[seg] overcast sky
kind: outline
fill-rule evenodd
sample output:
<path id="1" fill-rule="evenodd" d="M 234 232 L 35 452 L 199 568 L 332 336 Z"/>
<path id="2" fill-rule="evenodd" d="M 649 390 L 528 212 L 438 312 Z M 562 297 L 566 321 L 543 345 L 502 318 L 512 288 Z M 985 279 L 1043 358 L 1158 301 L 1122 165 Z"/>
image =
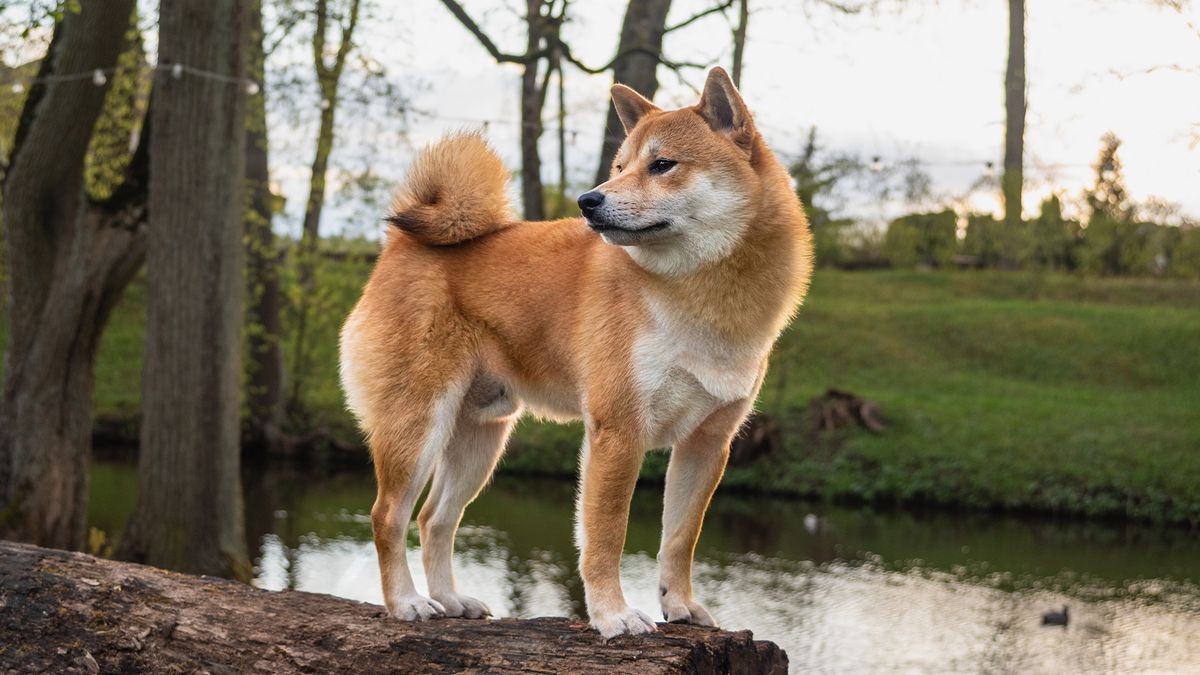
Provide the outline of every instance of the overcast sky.
<path id="1" fill-rule="evenodd" d="M 921 160 L 939 198 L 980 210 L 997 210 L 995 190 L 978 190 L 961 203 L 990 161 L 1001 164 L 1003 135 L 1003 88 L 1007 35 L 1007 3 L 1003 0 L 882 0 L 877 9 L 846 17 L 823 7 L 818 0 L 753 0 L 742 89 L 768 142 L 783 156 L 799 152 L 808 129 L 814 125 L 828 151 L 880 157 L 885 165 L 912 157 Z M 1153 196 L 1180 204 L 1187 215 L 1200 218 L 1200 2 L 1179 13 L 1151 0 L 1028 0 L 1027 49 L 1029 104 L 1026 138 L 1027 213 L 1053 187 L 1071 202 L 1091 180 L 1101 134 L 1111 130 L 1120 137 L 1129 191 L 1139 202 Z M 411 102 L 408 116 L 383 108 L 344 110 L 339 118 L 330 191 L 336 193 L 341 171 L 360 171 L 369 164 L 380 181 L 376 196 L 391 192 L 417 148 L 450 130 L 487 125 L 487 133 L 510 167 L 518 169 L 517 127 L 520 67 L 497 64 L 437 0 L 379 0 L 359 30 L 360 53 L 378 61 Z M 270 60 L 273 70 L 291 62 L 302 84 L 272 91 L 272 175 L 288 197 L 285 227 L 296 232 L 306 195 L 317 109 L 305 25 Z M 571 71 L 567 78 L 569 178 L 574 190 L 589 188 L 595 171 L 610 78 Z M 575 0 L 564 34 L 578 57 L 591 64 L 604 64 L 614 54 L 625 0 Z M 729 65 L 730 25 L 722 15 L 714 15 L 669 35 L 664 49 L 669 59 Z M 519 0 L 465 0 L 464 5 L 505 51 L 522 52 L 524 41 Z M 337 198 L 335 193 L 323 229 L 327 232 L 378 233 L 383 206 Z M 664 108 L 692 104 L 705 71 L 687 69 L 681 76 L 660 68 L 661 89 L 654 100 Z M 555 104 L 550 100 L 542 146 L 546 182 L 557 182 Z M 894 213 L 898 205 L 882 205 L 862 195 L 844 206 L 847 214 L 874 221 Z M 674 24 L 711 5 L 713 0 L 674 0 L 668 24 Z M 143 15 L 152 25 L 154 2 L 143 0 Z M 299 115 L 278 112 L 291 106 Z"/>
<path id="2" fill-rule="evenodd" d="M 914 157 L 924 161 L 938 195 L 961 196 L 985 171 L 985 162 L 1002 160 L 1003 88 L 1007 34 L 1007 3 L 1002 0 L 884 3 L 881 9 L 844 17 L 805 0 L 755 0 L 751 17 L 742 89 L 768 142 L 780 153 L 798 152 L 808 127 L 815 125 L 828 149 L 891 161 Z M 1178 203 L 1192 216 L 1200 215 L 1200 150 L 1191 138 L 1200 131 L 1200 22 L 1194 7 L 1182 14 L 1135 0 L 1030 0 L 1027 20 L 1029 109 L 1026 134 L 1027 210 L 1053 185 L 1072 198 L 1090 181 L 1100 136 L 1110 130 L 1120 136 L 1129 189 L 1135 198 L 1158 197 Z M 426 86 L 412 90 L 413 107 L 430 114 L 411 117 L 410 137 L 417 146 L 474 120 L 491 119 L 487 132 L 510 166 L 517 168 L 519 66 L 497 64 L 436 0 L 405 0 L 403 10 L 368 27 L 363 48 L 403 77 Z M 568 75 L 571 182 L 584 188 L 594 174 L 609 76 Z M 576 1 L 565 34 L 576 55 L 593 64 L 605 63 L 614 52 L 625 2 Z M 668 36 L 665 51 L 671 59 L 729 64 L 729 23 L 717 14 Z M 502 9 L 503 0 L 468 0 L 465 5 L 507 52 L 523 49 L 522 29 L 516 8 Z M 656 102 L 665 107 L 693 104 L 704 71 L 685 71 L 684 82 L 664 69 Z M 553 105 L 548 105 L 543 150 L 546 180 L 556 180 Z M 668 23 L 676 23 L 708 5 L 704 0 L 675 0 Z M 980 210 L 996 209 L 998 199 L 985 191 L 971 202 Z M 877 206 L 859 203 L 846 209 L 870 218 Z M 402 165 L 412 153 L 402 149 L 395 158 Z"/>

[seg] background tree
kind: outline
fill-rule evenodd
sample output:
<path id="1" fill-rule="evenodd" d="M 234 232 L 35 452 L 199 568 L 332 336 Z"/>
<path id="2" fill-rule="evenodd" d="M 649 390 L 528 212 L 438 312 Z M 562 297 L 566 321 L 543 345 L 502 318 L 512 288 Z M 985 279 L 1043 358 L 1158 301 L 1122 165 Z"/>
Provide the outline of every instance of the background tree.
<path id="1" fill-rule="evenodd" d="M 141 562 L 188 572 L 249 578 L 239 468 L 239 388 L 243 294 L 242 197 L 244 170 L 247 2 L 243 0 L 162 0 L 159 24 L 159 70 L 151 119 L 154 135 L 150 169 L 146 331 L 138 502 L 122 542 L 124 555 Z M 221 74 L 232 81 L 198 75 L 198 70 Z M 170 66 L 183 65 L 182 75 L 175 79 Z"/>
<path id="2" fill-rule="evenodd" d="M 740 88 L 744 58 L 744 54 L 749 17 L 749 0 L 738 0 L 738 21 L 732 28 L 733 44 L 733 50 L 730 74 L 735 86 Z"/>
<path id="3" fill-rule="evenodd" d="M 315 272 L 319 255 L 318 247 L 321 216 L 326 196 L 326 181 L 335 132 L 335 117 L 341 80 L 351 50 L 360 12 L 360 0 L 351 0 L 338 12 L 331 8 L 327 0 L 316 0 L 314 12 L 314 30 L 311 44 L 314 67 L 320 96 L 320 119 L 315 151 L 310 174 L 309 190 L 297 260 L 297 274 L 300 287 L 293 362 L 293 381 L 290 407 L 296 409 L 307 371 L 307 340 L 312 298 L 315 288 Z M 331 47 L 328 36 L 331 20 L 340 27 L 340 37 L 331 61 L 327 61 Z"/>
<path id="4" fill-rule="evenodd" d="M 519 54 L 502 51 L 456 0 L 441 0 L 443 4 L 459 22 L 467 29 L 498 63 L 513 63 L 522 66 L 520 106 L 521 181 L 523 214 L 526 219 L 540 220 L 545 218 L 545 198 L 541 175 L 541 163 L 538 145 L 543 131 L 541 116 L 550 79 L 564 51 L 559 31 L 566 17 L 570 0 L 526 0 L 526 50 Z"/>
<path id="5" fill-rule="evenodd" d="M 839 186 L 861 174 L 865 168 L 860 160 L 850 155 L 840 154 L 829 155 L 818 143 L 816 127 L 809 130 L 804 147 L 789 167 L 789 171 L 795 182 L 795 189 L 803 207 L 814 237 L 814 251 L 818 264 L 825 266 L 837 266 L 847 263 L 850 255 L 846 233 L 855 224 L 852 219 L 835 217 L 833 213 L 837 206 L 834 202 Z"/>
<path id="6" fill-rule="evenodd" d="M 247 100 L 245 155 L 247 204 L 244 225 L 247 255 L 246 260 L 248 312 L 246 318 L 247 358 L 247 439 L 250 445 L 265 448 L 272 446 L 278 437 L 284 410 L 284 366 L 281 346 L 282 330 L 281 314 L 282 300 L 279 278 L 279 253 L 272 225 L 275 203 L 269 180 L 269 147 L 267 131 L 264 38 L 262 0 L 249 0 L 249 37 L 247 63 L 250 80 L 257 84 Z"/>
<path id="7" fill-rule="evenodd" d="M 1025 48 L 1025 0 L 1009 0 L 1009 27 L 1008 56 L 1005 81 L 1005 145 L 1002 187 L 1006 227 L 1014 230 L 1020 225 L 1022 217 L 1023 165 L 1023 140 L 1027 106 L 1026 97 Z"/>
<path id="8" fill-rule="evenodd" d="M 631 87 L 649 99 L 653 99 L 659 85 L 657 71 L 661 58 L 663 38 L 667 30 L 666 21 L 672 0 L 629 0 L 623 21 L 616 54 L 611 65 L 614 83 L 621 83 Z M 625 135 L 614 104 L 609 100 L 595 184 L 608 180 L 614 156 Z"/>
<path id="9" fill-rule="evenodd" d="M 97 121 L 105 107 L 110 78 L 87 78 L 32 85 L 22 110 L 3 187 L 5 239 L 9 280 L 3 397 L 0 403 L 0 536 L 64 548 L 79 548 L 84 542 L 92 426 L 90 400 L 96 347 L 114 305 L 144 259 L 145 142 L 122 173 L 124 180 L 103 199 L 87 195 L 85 187 L 86 159 Z M 112 70 L 125 46 L 134 4 L 132 0 L 81 0 L 76 11 L 66 11 L 56 26 L 47 57 L 39 64 L 38 77 Z"/>
<path id="10" fill-rule="evenodd" d="M 1111 132 L 1101 138 L 1102 147 L 1094 167 L 1096 178 L 1093 186 L 1084 193 L 1089 215 L 1080 254 L 1080 263 L 1084 270 L 1096 274 L 1114 275 L 1130 271 L 1133 259 L 1137 254 L 1135 218 L 1135 207 L 1130 199 L 1125 185 L 1122 166 L 1119 156 L 1121 140 Z"/>

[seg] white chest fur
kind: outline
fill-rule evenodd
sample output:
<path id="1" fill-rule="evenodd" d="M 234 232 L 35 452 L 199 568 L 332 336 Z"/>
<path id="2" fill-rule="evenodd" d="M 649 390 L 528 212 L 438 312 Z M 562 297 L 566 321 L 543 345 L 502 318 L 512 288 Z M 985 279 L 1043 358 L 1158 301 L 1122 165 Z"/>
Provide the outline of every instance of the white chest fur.
<path id="1" fill-rule="evenodd" d="M 635 341 L 633 351 L 634 375 L 643 413 L 643 429 L 650 445 L 655 448 L 670 445 L 689 435 L 706 417 L 723 404 L 753 396 L 762 361 L 771 346 L 769 340 L 731 341 L 695 318 L 683 316 L 655 298 L 647 297 L 647 305 L 651 319 L 645 330 Z"/>

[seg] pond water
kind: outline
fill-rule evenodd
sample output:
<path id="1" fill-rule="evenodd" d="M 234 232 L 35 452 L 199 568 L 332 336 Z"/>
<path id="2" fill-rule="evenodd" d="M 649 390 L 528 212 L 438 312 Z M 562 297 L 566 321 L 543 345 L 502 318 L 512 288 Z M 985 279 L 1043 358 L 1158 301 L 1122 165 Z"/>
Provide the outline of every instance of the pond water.
<path id="1" fill-rule="evenodd" d="M 1181 529 L 936 512 L 918 513 L 837 507 L 794 500 L 717 493 L 696 552 L 696 595 L 727 629 L 752 629 L 757 637 L 775 641 L 787 651 L 793 672 L 859 673 L 864 672 L 1200 672 L 1200 537 Z M 288 464 L 246 469 L 247 534 L 258 585 L 268 589 L 294 588 L 382 604 L 369 515 L 375 491 L 370 473 L 313 474 Z M 456 568 L 460 589 L 485 601 L 497 616 L 582 615 L 583 597 L 573 539 L 573 482 L 500 476 L 468 510 L 457 543 Z M 661 486 L 640 485 L 634 501 L 622 573 L 629 602 L 658 617 L 656 592 Z M 93 472 L 91 524 L 107 532 L 119 532 L 134 505 L 137 472 L 128 462 L 98 461 Z M 1041 626 L 1042 612 L 1069 605 L 1071 620 L 1066 628 Z M 410 564 L 419 587 L 424 588 L 415 529 L 410 534 Z"/>

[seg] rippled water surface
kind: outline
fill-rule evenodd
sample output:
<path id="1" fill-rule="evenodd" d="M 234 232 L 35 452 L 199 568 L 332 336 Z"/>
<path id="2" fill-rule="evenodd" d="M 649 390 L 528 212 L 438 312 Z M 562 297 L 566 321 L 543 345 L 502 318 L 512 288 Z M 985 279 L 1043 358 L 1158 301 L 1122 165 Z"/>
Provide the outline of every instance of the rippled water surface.
<path id="1" fill-rule="evenodd" d="M 798 501 L 717 494 L 696 553 L 696 594 L 726 628 L 747 628 L 787 649 L 793 672 L 1200 672 L 1200 537 L 1180 529 L 935 513 L 917 514 L 815 505 Z M 289 467 L 246 470 L 247 531 L 259 586 L 269 589 L 297 588 L 381 604 L 382 600 L 368 515 L 375 494 L 370 474 L 312 475 Z M 570 481 L 500 477 L 467 511 L 455 553 L 459 589 L 486 601 L 497 616 L 582 615 L 583 597 L 572 539 L 573 486 Z M 622 573 L 627 597 L 632 604 L 658 616 L 656 562 L 662 487 L 642 484 L 635 497 Z M 118 532 L 133 505 L 136 476 L 130 465 L 100 461 L 94 471 L 92 524 L 109 532 Z M 1042 612 L 1068 604 L 1072 620 L 1067 628 L 1041 626 Z M 420 588 L 425 584 L 413 529 L 409 562 Z"/>

